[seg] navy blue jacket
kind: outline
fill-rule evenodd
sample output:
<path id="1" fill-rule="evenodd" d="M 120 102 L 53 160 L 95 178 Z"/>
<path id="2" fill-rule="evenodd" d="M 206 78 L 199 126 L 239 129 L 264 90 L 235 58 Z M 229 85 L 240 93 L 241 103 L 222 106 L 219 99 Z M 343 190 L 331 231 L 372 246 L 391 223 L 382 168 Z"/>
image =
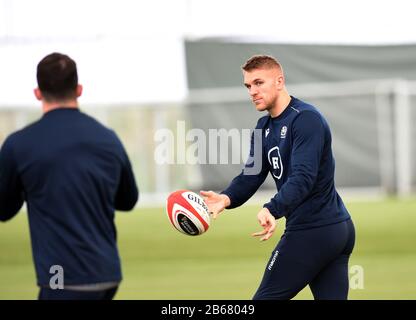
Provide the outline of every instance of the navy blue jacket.
<path id="1" fill-rule="evenodd" d="M 138 198 L 138 191 L 128 157 L 120 141 L 112 130 L 108 129 L 92 118 L 74 108 L 60 108 L 48 112 L 38 121 L 10 135 L 3 144 L 0 153 L 0 220 L 5 221 L 13 217 L 20 210 L 25 200 L 27 204 L 33 256 L 39 286 L 48 286 L 51 278 L 50 268 L 55 264 L 64 268 L 64 285 L 89 284 L 118 281 L 122 279 L 120 261 L 116 241 L 116 230 L 114 222 L 115 210 L 132 210 Z"/>
<path id="2" fill-rule="evenodd" d="M 330 129 L 326 121 L 316 108 L 292 96 L 290 103 L 284 111 L 277 117 L 265 116 L 259 119 L 251 140 L 250 159 L 246 164 L 241 174 L 234 178 L 228 188 L 221 193 L 229 196 L 231 203 L 227 209 L 238 207 L 247 201 L 257 190 L 270 172 L 275 182 L 278 192 L 265 206 L 275 218 L 286 217 L 286 230 L 305 229 L 340 222 L 351 218 L 335 188 L 334 183 L 335 162 L 332 154 Z"/>

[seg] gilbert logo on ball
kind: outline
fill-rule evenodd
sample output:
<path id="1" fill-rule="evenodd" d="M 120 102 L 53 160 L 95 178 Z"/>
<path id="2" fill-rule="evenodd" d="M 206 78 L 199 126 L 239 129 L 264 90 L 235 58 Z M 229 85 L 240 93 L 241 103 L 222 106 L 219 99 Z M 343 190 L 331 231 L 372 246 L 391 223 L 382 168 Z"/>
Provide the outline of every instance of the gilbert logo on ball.
<path id="1" fill-rule="evenodd" d="M 193 236 L 200 235 L 208 230 L 210 223 L 210 216 L 208 208 L 202 198 L 197 194 L 188 190 L 179 190 L 170 194 L 167 200 L 167 213 L 170 221 L 177 230 L 185 234 Z"/>

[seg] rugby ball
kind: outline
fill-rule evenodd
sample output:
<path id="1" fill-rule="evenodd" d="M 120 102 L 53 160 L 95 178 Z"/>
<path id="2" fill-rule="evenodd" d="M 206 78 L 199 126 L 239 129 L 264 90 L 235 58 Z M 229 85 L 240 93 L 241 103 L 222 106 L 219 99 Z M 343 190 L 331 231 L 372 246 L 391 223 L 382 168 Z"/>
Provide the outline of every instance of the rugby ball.
<path id="1" fill-rule="evenodd" d="M 170 194 L 167 200 L 167 204 L 166 209 L 169 220 L 174 227 L 179 231 L 187 235 L 194 236 L 200 235 L 207 231 L 210 225 L 210 215 L 207 207 L 203 199 L 197 194 L 188 190 L 179 190 Z"/>

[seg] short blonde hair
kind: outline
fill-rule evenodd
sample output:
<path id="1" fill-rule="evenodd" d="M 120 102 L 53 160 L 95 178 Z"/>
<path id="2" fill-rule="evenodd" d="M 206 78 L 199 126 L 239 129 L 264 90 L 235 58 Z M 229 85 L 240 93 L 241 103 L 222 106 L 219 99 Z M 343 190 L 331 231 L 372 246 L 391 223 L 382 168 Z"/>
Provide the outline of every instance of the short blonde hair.
<path id="1" fill-rule="evenodd" d="M 268 55 L 254 55 L 246 61 L 246 62 L 242 67 L 243 70 L 248 72 L 253 70 L 256 69 L 266 68 L 267 69 L 273 68 L 277 68 L 283 71 L 281 64 L 273 57 Z"/>

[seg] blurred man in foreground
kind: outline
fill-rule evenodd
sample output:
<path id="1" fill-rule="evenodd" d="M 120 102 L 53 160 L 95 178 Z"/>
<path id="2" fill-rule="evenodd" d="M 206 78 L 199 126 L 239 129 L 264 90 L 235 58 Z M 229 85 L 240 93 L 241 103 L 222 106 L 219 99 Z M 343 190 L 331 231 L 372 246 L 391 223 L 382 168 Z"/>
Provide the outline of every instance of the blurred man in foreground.
<path id="1" fill-rule="evenodd" d="M 115 210 L 127 211 L 133 209 L 138 199 L 138 191 L 128 156 L 121 142 L 114 132 L 79 110 L 77 98 L 82 95 L 82 87 L 78 82 L 76 63 L 68 56 L 53 52 L 40 61 L 37 67 L 37 77 L 38 87 L 34 91 L 36 98 L 41 101 L 43 112 L 42 118 L 27 127 L 8 136 L 0 150 L 0 220 L 5 221 L 11 219 L 20 210 L 25 200 L 27 205 L 34 263 L 37 276 L 37 282 L 40 287 L 39 299 L 113 299 L 122 278 L 120 260 L 116 243 L 116 230 L 114 222 Z"/>

